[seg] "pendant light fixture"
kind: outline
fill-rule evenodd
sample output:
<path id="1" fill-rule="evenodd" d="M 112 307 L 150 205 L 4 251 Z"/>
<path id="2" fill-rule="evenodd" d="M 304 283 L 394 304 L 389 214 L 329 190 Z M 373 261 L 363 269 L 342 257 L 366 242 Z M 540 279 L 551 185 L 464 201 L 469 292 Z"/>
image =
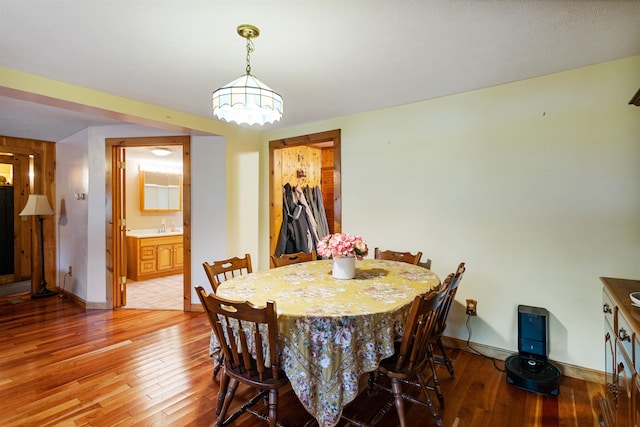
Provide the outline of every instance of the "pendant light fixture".
<path id="1" fill-rule="evenodd" d="M 254 50 L 252 39 L 258 37 L 260 33 L 258 28 L 252 25 L 243 24 L 237 27 L 237 33 L 247 41 L 246 68 L 246 74 L 229 83 L 213 92 L 212 99 L 213 114 L 219 119 L 240 124 L 259 124 L 272 123 L 281 119 L 283 112 L 283 101 L 281 96 L 251 74 L 250 55 Z"/>
<path id="2" fill-rule="evenodd" d="M 172 154 L 171 150 L 165 147 L 156 147 L 151 150 L 151 152 L 155 155 L 160 157 L 164 157 Z"/>

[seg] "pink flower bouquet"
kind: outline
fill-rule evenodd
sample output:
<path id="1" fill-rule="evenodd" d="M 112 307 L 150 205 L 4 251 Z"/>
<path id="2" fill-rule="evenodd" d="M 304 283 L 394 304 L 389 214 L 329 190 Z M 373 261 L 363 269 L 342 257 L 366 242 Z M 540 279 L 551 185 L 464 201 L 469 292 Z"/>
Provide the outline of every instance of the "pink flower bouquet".
<path id="1" fill-rule="evenodd" d="M 348 234 L 338 233 L 334 234 L 329 234 L 320 240 L 317 246 L 317 254 L 324 258 L 347 257 L 354 256 L 360 259 L 368 254 L 368 248 L 366 243 L 361 237 Z"/>

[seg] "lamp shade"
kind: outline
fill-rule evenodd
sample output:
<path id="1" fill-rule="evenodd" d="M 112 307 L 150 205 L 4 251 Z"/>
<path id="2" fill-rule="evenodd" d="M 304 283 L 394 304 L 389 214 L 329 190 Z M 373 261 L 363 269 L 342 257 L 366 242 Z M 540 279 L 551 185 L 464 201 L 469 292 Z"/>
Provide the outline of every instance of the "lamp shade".
<path id="1" fill-rule="evenodd" d="M 213 113 L 219 119 L 240 124 L 246 123 L 250 125 L 257 124 L 261 125 L 280 120 L 283 113 L 283 102 L 282 97 L 265 84 L 252 75 L 248 73 L 213 92 Z"/>
<path id="2" fill-rule="evenodd" d="M 38 215 L 40 216 L 51 215 L 55 214 L 49 203 L 46 195 L 30 194 L 28 198 L 27 202 L 24 208 L 19 215 L 22 216 L 27 216 Z"/>

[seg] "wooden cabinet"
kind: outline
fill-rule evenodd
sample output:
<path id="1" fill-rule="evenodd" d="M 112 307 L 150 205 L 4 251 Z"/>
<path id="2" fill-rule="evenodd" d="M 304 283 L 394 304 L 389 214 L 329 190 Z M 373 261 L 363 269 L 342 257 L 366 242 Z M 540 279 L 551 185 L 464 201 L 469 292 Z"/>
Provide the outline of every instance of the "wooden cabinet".
<path id="1" fill-rule="evenodd" d="M 602 414 L 601 419 L 601 425 L 608 427 L 623 427 L 640 425 L 640 377 L 638 373 L 640 369 L 640 308 L 632 306 L 629 294 L 640 290 L 640 281 L 634 280 L 611 278 L 601 278 L 604 285 L 603 298 L 605 360 L 606 394 L 601 401 Z"/>
<path id="2" fill-rule="evenodd" d="M 183 239 L 183 235 L 165 236 L 159 236 L 141 237 L 127 236 L 127 278 L 132 280 L 139 281 L 165 276 L 182 273 L 184 260 Z"/>

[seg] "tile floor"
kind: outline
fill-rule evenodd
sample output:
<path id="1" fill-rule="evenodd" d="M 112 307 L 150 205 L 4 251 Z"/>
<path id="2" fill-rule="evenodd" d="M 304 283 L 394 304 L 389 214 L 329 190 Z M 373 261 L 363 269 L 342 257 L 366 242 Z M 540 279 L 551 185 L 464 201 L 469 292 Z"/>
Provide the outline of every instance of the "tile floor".
<path id="1" fill-rule="evenodd" d="M 145 281 L 138 282 L 127 279 L 127 304 L 122 308 L 138 309 L 177 310 L 183 311 L 183 275 L 179 274 Z"/>

